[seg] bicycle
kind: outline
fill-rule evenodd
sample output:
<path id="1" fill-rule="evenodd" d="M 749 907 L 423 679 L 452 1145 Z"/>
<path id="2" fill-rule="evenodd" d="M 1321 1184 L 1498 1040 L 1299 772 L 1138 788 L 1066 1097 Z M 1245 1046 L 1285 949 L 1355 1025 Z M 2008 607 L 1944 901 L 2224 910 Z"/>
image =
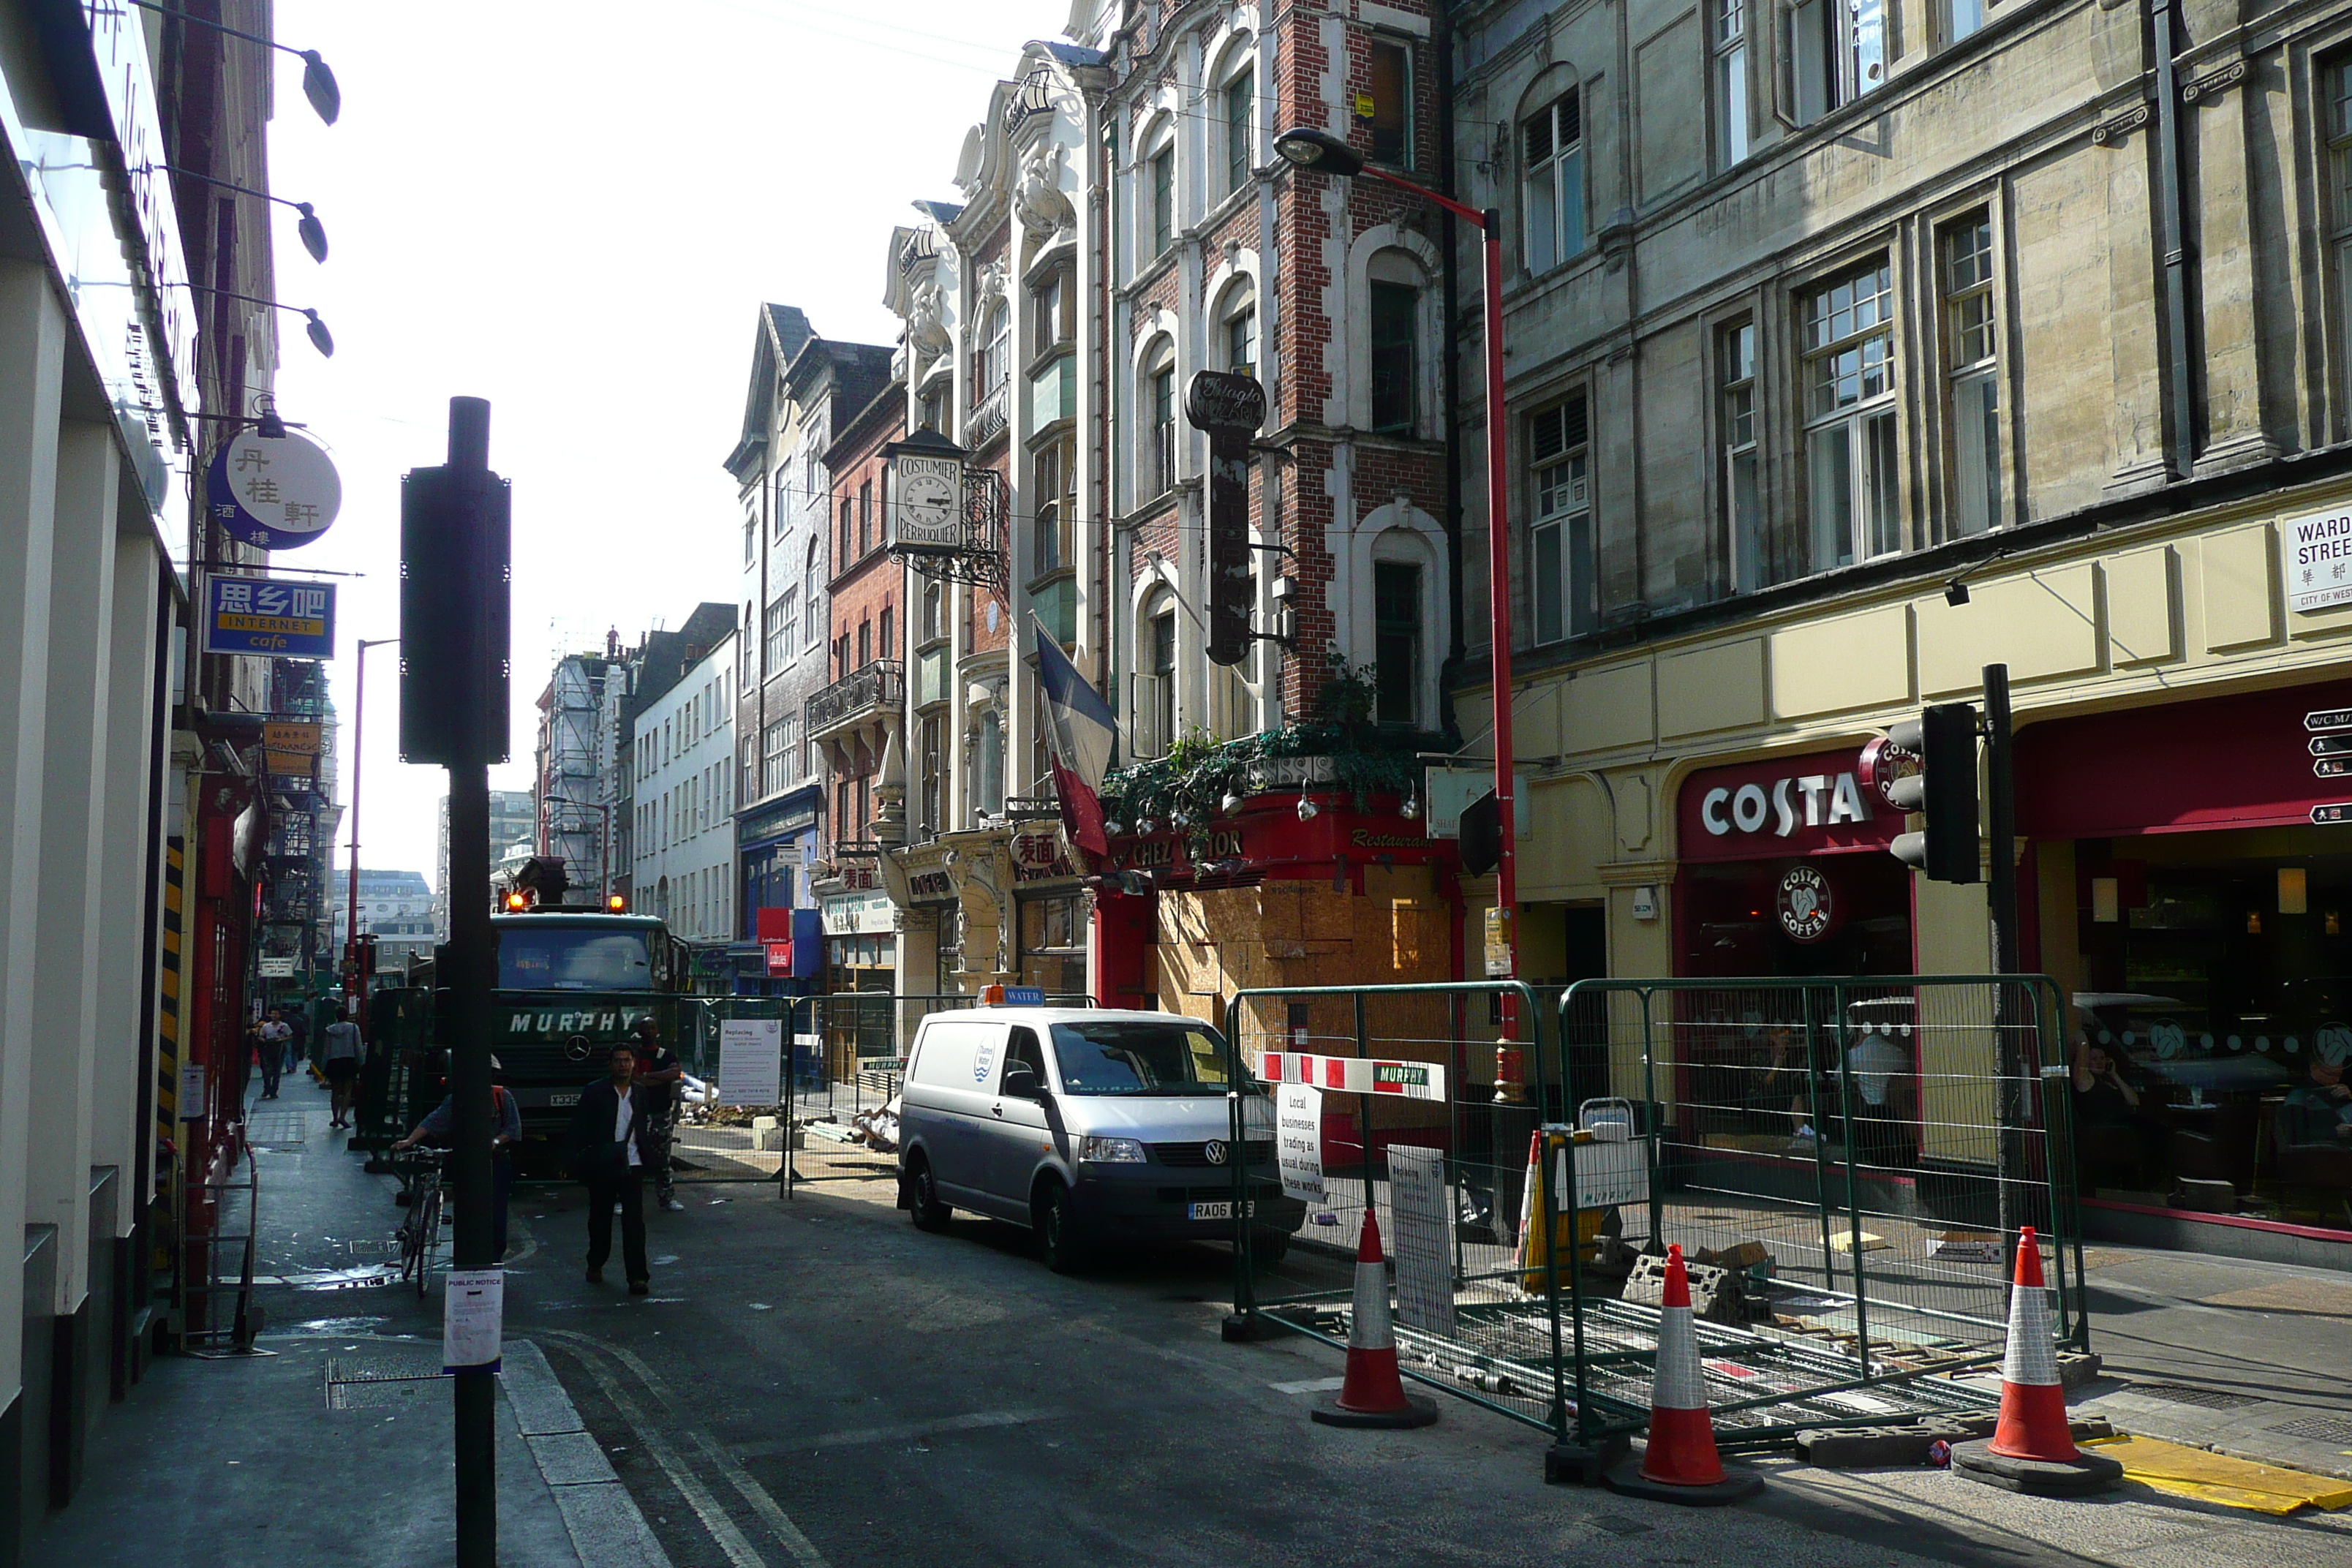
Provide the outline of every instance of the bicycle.
<path id="1" fill-rule="evenodd" d="M 444 1202 L 443 1184 L 446 1151 L 427 1150 L 395 1156 L 394 1168 L 406 1181 L 410 1202 L 398 1231 L 402 1282 L 413 1281 L 419 1299 L 427 1297 L 435 1256 L 440 1244 Z"/>

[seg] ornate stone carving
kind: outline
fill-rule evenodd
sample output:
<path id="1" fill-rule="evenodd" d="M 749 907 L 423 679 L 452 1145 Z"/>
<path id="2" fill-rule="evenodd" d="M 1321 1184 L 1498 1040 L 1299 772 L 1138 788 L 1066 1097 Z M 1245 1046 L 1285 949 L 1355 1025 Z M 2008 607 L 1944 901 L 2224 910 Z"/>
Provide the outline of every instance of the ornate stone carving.
<path id="1" fill-rule="evenodd" d="M 1060 187 L 1060 179 L 1066 166 L 1066 152 L 1061 143 L 1048 135 L 1031 147 L 1022 157 L 1020 171 L 1012 194 L 1014 214 L 1033 239 L 1042 242 L 1075 224 L 1075 211 L 1068 197 Z"/>
<path id="2" fill-rule="evenodd" d="M 911 308 L 907 329 L 908 339 L 922 353 L 934 356 L 947 352 L 952 343 L 943 320 L 943 307 L 940 289 L 935 281 L 927 279 L 914 283 L 910 293 Z"/>

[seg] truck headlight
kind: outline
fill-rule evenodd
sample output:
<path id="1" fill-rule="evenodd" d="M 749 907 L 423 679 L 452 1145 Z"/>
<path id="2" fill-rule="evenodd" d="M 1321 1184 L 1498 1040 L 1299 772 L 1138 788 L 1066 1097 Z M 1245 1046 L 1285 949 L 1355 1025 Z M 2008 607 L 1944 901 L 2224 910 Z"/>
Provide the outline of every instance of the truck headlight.
<path id="1" fill-rule="evenodd" d="M 1125 1138 L 1087 1136 L 1081 1140 L 1079 1156 L 1082 1161 L 1095 1163 L 1144 1163 L 1146 1156 L 1142 1144 L 1138 1141 Z"/>

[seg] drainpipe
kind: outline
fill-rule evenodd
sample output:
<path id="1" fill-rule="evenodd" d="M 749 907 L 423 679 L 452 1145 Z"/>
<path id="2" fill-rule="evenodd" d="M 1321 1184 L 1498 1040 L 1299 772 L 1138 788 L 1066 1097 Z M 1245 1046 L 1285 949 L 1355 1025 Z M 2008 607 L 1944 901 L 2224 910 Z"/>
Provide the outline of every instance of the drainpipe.
<path id="1" fill-rule="evenodd" d="M 2190 260 L 2185 231 L 2185 195 L 2181 152 L 2181 124 L 2173 0 L 2148 0 L 2156 79 L 2155 130 L 2158 160 L 2158 220 L 2170 374 L 2167 392 L 2168 463 L 2176 479 L 2189 479 L 2192 473 L 2197 445 L 2196 413 L 2200 401 L 2193 379 L 2196 359 L 2191 343 Z"/>

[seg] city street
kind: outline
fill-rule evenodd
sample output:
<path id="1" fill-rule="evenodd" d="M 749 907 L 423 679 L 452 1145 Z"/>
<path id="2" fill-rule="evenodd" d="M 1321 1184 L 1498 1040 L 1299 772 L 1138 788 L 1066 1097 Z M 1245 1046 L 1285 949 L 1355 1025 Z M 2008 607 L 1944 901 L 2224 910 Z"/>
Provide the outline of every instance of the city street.
<path id="1" fill-rule="evenodd" d="M 1764 1500 L 1730 1510 L 1685 1510 L 1540 1481 L 1540 1435 L 1449 1399 L 1437 1427 L 1391 1434 L 1338 1431 L 1306 1418 L 1339 1369 L 1337 1353 L 1303 1341 L 1227 1346 L 1216 1332 L 1230 1285 L 1228 1254 L 1205 1246 L 1110 1263 L 1078 1279 L 1047 1273 L 1011 1228 L 960 1217 L 946 1236 L 918 1233 L 891 1205 L 892 1184 L 868 1181 L 807 1186 L 789 1204 L 762 1185 L 682 1185 L 687 1212 L 651 1215 L 654 1294 L 644 1300 L 582 1282 L 580 1189 L 533 1185 L 518 1191 L 507 1325 L 510 1409 L 521 1341 L 541 1352 L 668 1562 L 679 1568 L 882 1563 L 1727 1563 L 2200 1565 L 2341 1563 L 2352 1551 L 2352 1513 L 2276 1519 L 2126 1489 L 2083 1502 L 2024 1499 L 1929 1470 L 1835 1472 L 1771 1458 Z M 367 1176 L 326 1127 L 322 1094 L 299 1082 L 268 1116 L 266 1268 L 301 1283 L 270 1288 L 266 1361 L 182 1363 L 142 1388 L 100 1443 L 136 1445 L 163 1424 L 205 1423 L 241 1490 L 141 1493 L 133 1466 L 107 1465 L 88 1506 L 53 1521 L 37 1562 L 141 1562 L 165 1568 L 250 1563 L 391 1564 L 431 1560 L 447 1516 L 446 1393 L 431 1382 L 387 1424 L 383 1402 L 328 1409 L 321 1363 L 372 1356 L 420 1373 L 437 1347 L 440 1301 L 365 1280 L 397 1220 L 387 1178 Z M 2164 1300 L 2094 1325 L 2109 1356 L 2174 1372 L 2158 1335 L 2210 1339 L 2218 1321 L 2264 1356 L 2279 1395 L 2350 1415 L 2340 1321 Z M 648 1563 L 619 1512 L 579 1509 L 568 1538 L 547 1498 L 584 1475 L 576 1453 L 535 1472 L 510 1420 L 501 1424 L 504 1561 L 564 1567 Z M 2199 1285 L 2345 1287 L 2315 1272 L 2226 1263 Z M 368 1525 L 318 1520 L 307 1479 L 344 1475 Z M 2153 1255 L 2110 1258 L 2097 1272 L 2120 1279 L 2179 1261 Z"/>

